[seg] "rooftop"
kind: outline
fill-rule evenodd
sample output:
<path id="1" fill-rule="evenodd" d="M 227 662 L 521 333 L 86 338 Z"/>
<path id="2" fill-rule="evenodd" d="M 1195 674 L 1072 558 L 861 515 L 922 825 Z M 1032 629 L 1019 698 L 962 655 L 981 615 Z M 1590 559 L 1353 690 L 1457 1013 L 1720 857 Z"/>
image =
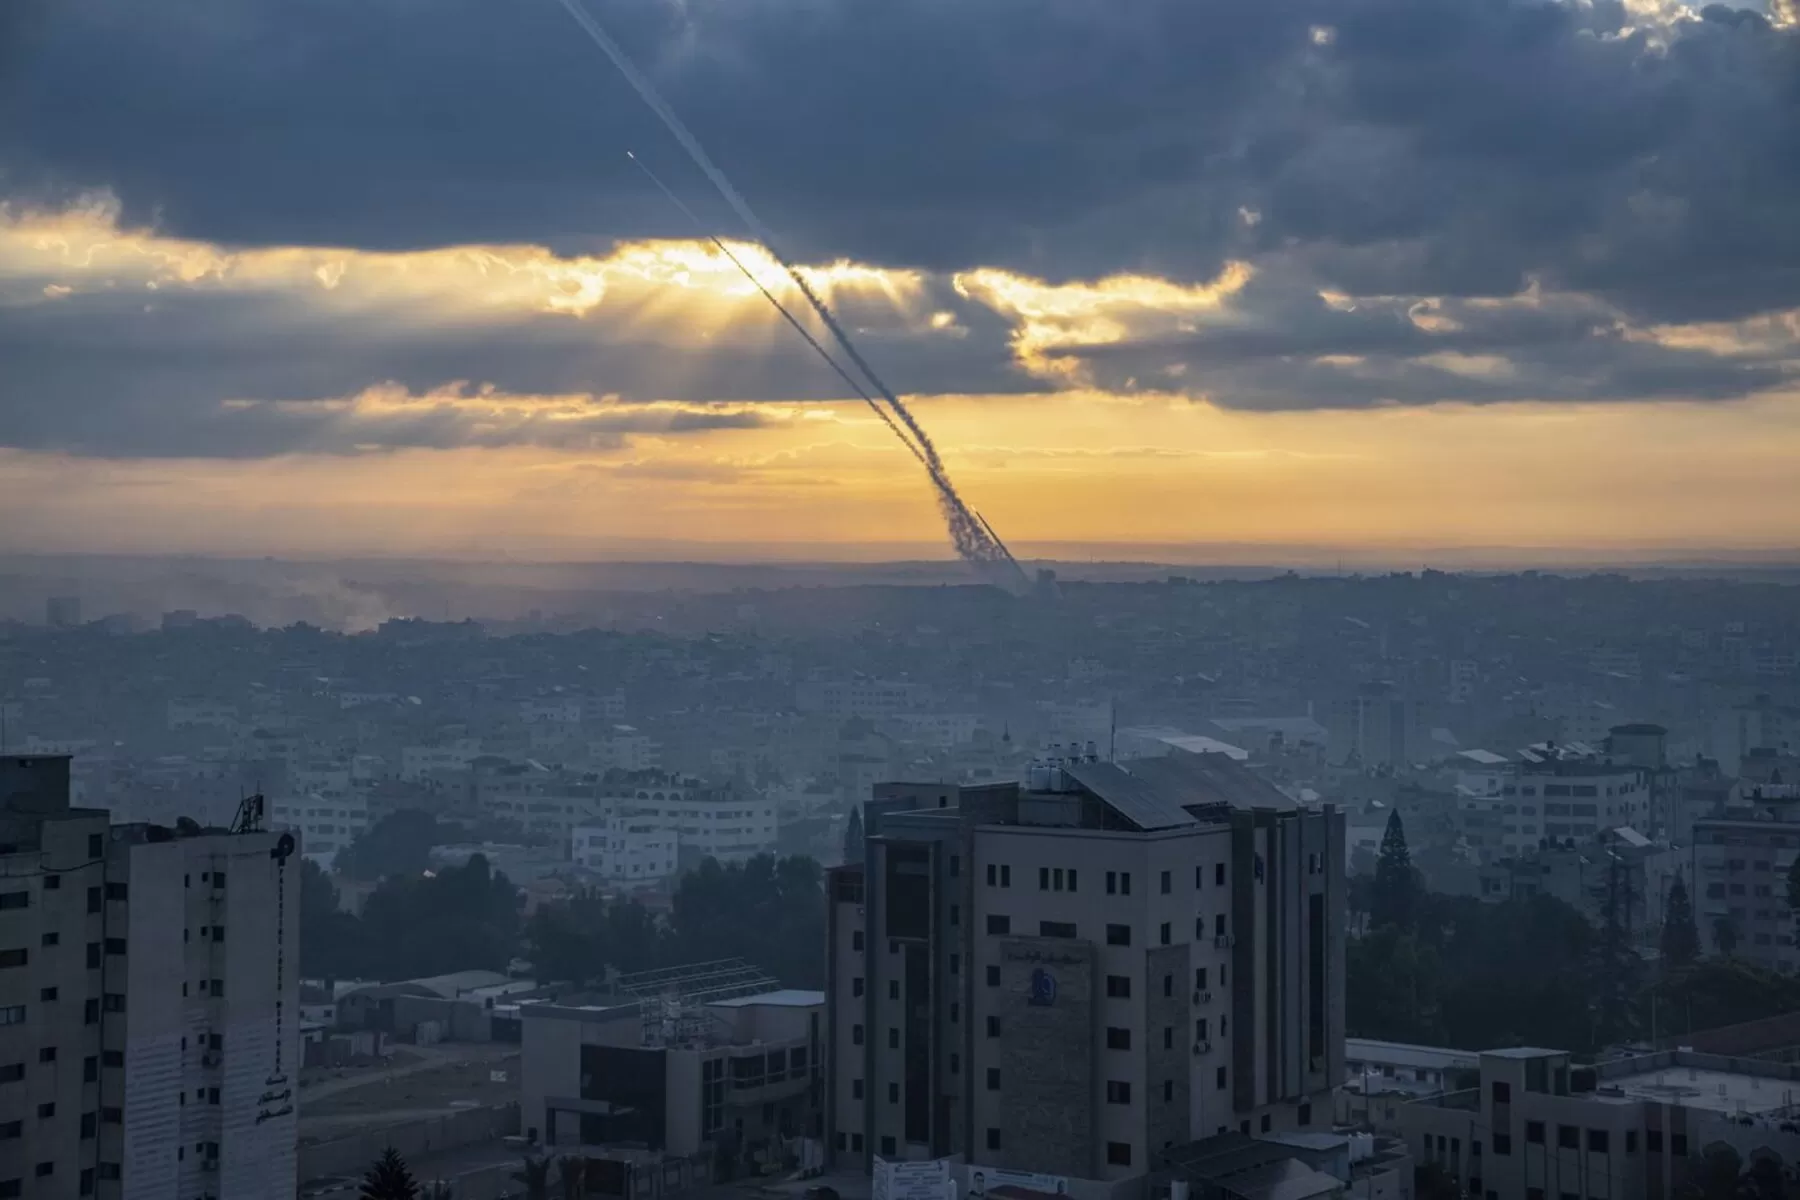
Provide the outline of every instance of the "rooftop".
<path id="1" fill-rule="evenodd" d="M 780 989 L 772 991 L 711 1002 L 709 1006 L 734 1008 L 758 1006 L 785 1007 L 822 1007 L 825 1003 L 824 992 L 801 989 Z"/>

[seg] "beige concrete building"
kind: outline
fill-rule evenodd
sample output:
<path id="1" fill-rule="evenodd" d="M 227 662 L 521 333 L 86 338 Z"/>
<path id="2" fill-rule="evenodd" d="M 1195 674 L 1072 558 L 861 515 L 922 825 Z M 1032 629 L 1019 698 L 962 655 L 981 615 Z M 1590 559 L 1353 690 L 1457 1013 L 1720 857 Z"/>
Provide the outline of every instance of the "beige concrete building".
<path id="1" fill-rule="evenodd" d="M 31 1197 L 288 1198 L 294 1193 L 297 1116 L 299 862 L 293 838 L 271 833 L 176 833 L 150 825 L 109 825 L 107 813 L 70 806 L 66 757 L 0 757 L 0 1195 Z"/>
<path id="2" fill-rule="evenodd" d="M 1800 1161 L 1800 1134 L 1792 1133 L 1795 1105 L 1800 1099 L 1800 1066 L 1673 1051 L 1586 1067 L 1574 1065 L 1568 1052 L 1520 1047 L 1480 1055 L 1480 1087 L 1420 1100 L 1399 1109 L 1399 1132 L 1417 1161 L 1441 1163 L 1473 1197 L 1491 1200 L 1665 1200 L 1683 1195 L 1691 1174 L 1716 1146 L 1730 1146 L 1744 1163 L 1768 1156 L 1789 1167 Z"/>
<path id="3" fill-rule="evenodd" d="M 1023 786 L 883 785 L 867 807 L 866 861 L 834 870 L 829 879 L 827 1152 L 842 1162 L 963 1155 L 972 1163 L 1085 1179 L 1120 1180 L 1143 1175 L 1161 1150 L 1226 1130 L 1258 1134 L 1329 1127 L 1332 1089 L 1342 1080 L 1343 819 L 1334 809 L 1304 810 L 1224 755 L 1181 755 L 1116 764 L 1072 759 L 1032 767 Z"/>

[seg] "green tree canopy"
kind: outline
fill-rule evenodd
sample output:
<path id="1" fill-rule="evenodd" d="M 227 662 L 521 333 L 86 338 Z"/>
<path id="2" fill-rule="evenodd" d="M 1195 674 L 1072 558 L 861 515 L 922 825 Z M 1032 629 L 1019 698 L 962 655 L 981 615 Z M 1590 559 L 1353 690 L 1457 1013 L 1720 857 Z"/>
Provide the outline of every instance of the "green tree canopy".
<path id="1" fill-rule="evenodd" d="M 864 825 L 862 813 L 862 807 L 859 803 L 851 808 L 844 833 L 843 844 L 843 861 L 847 864 L 861 863 L 864 858 Z"/>
<path id="2" fill-rule="evenodd" d="M 340 909 L 338 890 L 318 864 L 309 859 L 302 859 L 299 938 L 301 972 L 311 978 L 357 978 L 368 966 L 361 922 L 353 915 Z"/>
<path id="3" fill-rule="evenodd" d="M 440 841 L 439 823 L 434 815 L 418 809 L 404 809 L 389 814 L 365 829 L 336 858 L 334 866 L 347 877 L 370 882 L 394 876 L 418 876 L 430 868 L 430 849 Z"/>
<path id="4" fill-rule="evenodd" d="M 1684 968 L 1700 957 L 1700 941 L 1690 898 L 1683 879 L 1678 873 L 1667 893 L 1664 908 L 1664 921 L 1660 942 L 1660 953 L 1665 968 Z"/>
<path id="5" fill-rule="evenodd" d="M 418 1200 L 419 1187 L 401 1155 L 390 1145 L 366 1172 L 359 1193 L 361 1200 Z"/>
<path id="6" fill-rule="evenodd" d="M 1402 929 L 1414 929 L 1423 888 L 1418 872 L 1412 864 L 1400 812 L 1394 809 L 1390 814 L 1381 843 L 1370 900 L 1371 924 L 1376 928 L 1392 925 Z"/>
<path id="7" fill-rule="evenodd" d="M 791 987 L 822 987 L 825 905 L 821 870 L 815 859 L 799 856 L 780 858 L 762 853 L 741 864 L 723 865 L 711 857 L 681 877 L 672 901 L 673 948 L 678 961 L 693 962 L 740 956 Z"/>
<path id="8" fill-rule="evenodd" d="M 520 895 L 505 875 L 493 871 L 485 857 L 477 853 L 463 865 L 416 877 L 397 876 L 386 879 L 369 897 L 364 907 L 362 921 L 372 973 L 385 980 L 405 979 L 471 969 L 504 970 L 520 947 Z"/>
<path id="9" fill-rule="evenodd" d="M 668 934 L 652 912 L 637 901 L 607 897 L 597 889 L 585 889 L 564 901 L 539 906 L 526 926 L 527 952 L 540 979 L 584 983 L 603 979 L 608 968 L 627 973 L 666 965 Z"/>

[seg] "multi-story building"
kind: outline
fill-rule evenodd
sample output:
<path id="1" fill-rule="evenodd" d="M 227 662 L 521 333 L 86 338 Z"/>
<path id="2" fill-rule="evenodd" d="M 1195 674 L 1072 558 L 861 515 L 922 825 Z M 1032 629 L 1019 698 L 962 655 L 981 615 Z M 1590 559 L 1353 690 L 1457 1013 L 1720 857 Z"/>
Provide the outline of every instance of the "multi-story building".
<path id="1" fill-rule="evenodd" d="M 630 819 L 636 826 L 661 828 L 677 835 L 683 848 L 724 861 L 742 859 L 773 848 L 778 834 L 778 807 L 774 799 L 734 781 L 718 785 L 676 773 L 650 772 L 608 772 L 601 787 L 606 812 L 611 816 Z"/>
<path id="2" fill-rule="evenodd" d="M 840 1160 L 963 1155 L 968 1163 L 1093 1179 L 1141 1176 L 1162 1149 L 1226 1130 L 1268 1134 L 1329 1126 L 1332 1089 L 1343 1080 L 1344 818 L 1334 809 L 1304 810 L 1224 755 L 1179 755 L 1117 764 L 1082 758 L 1032 766 L 1023 785 L 894 785 L 878 790 L 866 809 L 865 860 L 830 872 L 828 916 L 828 1152 Z"/>
<path id="3" fill-rule="evenodd" d="M 1517 801 L 1519 828 L 1535 821 L 1546 840 L 1584 842 L 1609 829 L 1628 825 L 1645 832 L 1651 829 L 1650 789 L 1646 769 L 1587 758 L 1562 757 L 1535 747 L 1526 751 L 1514 778 L 1501 788 L 1503 805 Z"/>
<path id="4" fill-rule="evenodd" d="M 1800 1067 L 1675 1050 L 1583 1067 L 1573 1065 L 1568 1052 L 1519 1047 L 1480 1054 L 1478 1088 L 1448 1092 L 1399 1107 L 1398 1129 L 1417 1161 L 1441 1164 L 1467 1195 L 1494 1200 L 1671 1200 L 1688 1194 L 1709 1149 L 1731 1147 L 1743 1161 L 1772 1156 L 1778 1164 L 1800 1159 L 1800 1140 L 1788 1115 L 1800 1077 Z"/>
<path id="5" fill-rule="evenodd" d="M 109 825 L 107 813 L 69 805 L 67 758 L 10 756 L 0 760 L 0 1132 L 0 1194 L 28 1197 L 269 1198 L 292 1196 L 296 1185 L 299 865 L 292 835 L 260 832 L 179 834 L 155 825 Z"/>
<path id="6" fill-rule="evenodd" d="M 270 820 L 273 827 L 299 833 L 306 855 L 329 866 L 337 855 L 369 826 L 369 806 L 366 796 L 347 791 L 337 797 L 327 797 L 316 793 L 297 795 L 275 801 L 270 808 Z"/>
<path id="7" fill-rule="evenodd" d="M 1795 917 L 1787 901 L 1786 876 L 1800 847 L 1800 784 L 1766 784 L 1755 786 L 1722 805 L 1715 815 L 1693 821 L 1691 890 L 1696 920 L 1703 942 L 1763 966 L 1788 972 L 1800 971 L 1800 953 L 1795 944 Z"/>
<path id="8" fill-rule="evenodd" d="M 576 826 L 571 833 L 571 860 L 578 866 L 599 876 L 604 883 L 618 885 L 654 883 L 674 875 L 678 867 L 679 836 L 646 818 L 613 817 L 601 824 Z"/>

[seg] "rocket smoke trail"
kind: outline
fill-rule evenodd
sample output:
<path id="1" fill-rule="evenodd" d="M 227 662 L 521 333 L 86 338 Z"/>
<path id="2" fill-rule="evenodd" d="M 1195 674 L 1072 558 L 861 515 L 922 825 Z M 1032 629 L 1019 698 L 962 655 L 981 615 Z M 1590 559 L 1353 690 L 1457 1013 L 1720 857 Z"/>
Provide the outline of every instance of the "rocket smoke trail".
<path id="1" fill-rule="evenodd" d="M 709 232 L 696 214 L 633 152 L 627 150 L 626 155 L 665 196 L 758 290 L 762 295 L 819 356 L 832 368 L 906 446 L 922 465 L 926 462 L 923 454 L 858 380 L 852 376 L 728 246 L 716 235 Z"/>
<path id="2" fill-rule="evenodd" d="M 578 0 L 558 0 L 561 5 L 601 49 L 709 179 L 767 252 L 781 265 L 845 353 L 885 401 L 892 416 L 897 417 L 917 442 L 909 441 L 891 419 L 887 423 L 923 463 L 934 486 L 955 549 L 964 560 L 985 571 L 1003 573 L 1008 583 L 1022 582 L 1023 574 L 1013 557 L 964 502 L 951 482 L 931 439 L 894 392 L 886 386 L 855 347 L 833 313 L 792 264 L 776 248 L 772 235 L 660 94 Z M 843 373 L 828 354 L 826 360 Z M 874 401 L 858 388 L 872 406 Z M 809 335 L 807 340 L 823 351 Z"/>

